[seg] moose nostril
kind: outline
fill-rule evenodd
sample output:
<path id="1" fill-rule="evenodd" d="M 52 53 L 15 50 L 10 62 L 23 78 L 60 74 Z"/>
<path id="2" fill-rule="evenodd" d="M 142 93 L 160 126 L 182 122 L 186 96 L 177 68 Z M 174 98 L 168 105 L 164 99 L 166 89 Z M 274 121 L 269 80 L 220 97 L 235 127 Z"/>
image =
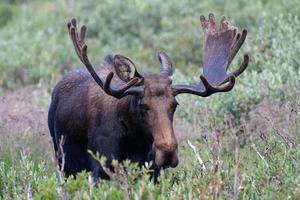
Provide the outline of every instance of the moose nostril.
<path id="1" fill-rule="evenodd" d="M 159 167 L 167 168 L 168 167 L 173 167 L 173 168 L 177 166 L 179 162 L 178 159 L 177 152 L 176 150 L 172 152 L 167 152 L 157 148 L 155 150 L 155 164 Z"/>
<path id="2" fill-rule="evenodd" d="M 170 165 L 173 169 L 174 168 L 179 164 L 179 160 L 177 154 L 178 153 L 174 153 L 172 157 L 172 159 Z"/>

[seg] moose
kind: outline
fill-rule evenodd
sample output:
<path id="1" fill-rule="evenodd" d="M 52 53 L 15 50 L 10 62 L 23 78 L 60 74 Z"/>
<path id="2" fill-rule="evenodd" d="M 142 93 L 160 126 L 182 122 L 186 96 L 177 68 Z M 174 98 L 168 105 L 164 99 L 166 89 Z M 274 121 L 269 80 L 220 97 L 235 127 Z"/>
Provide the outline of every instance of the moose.
<path id="1" fill-rule="evenodd" d="M 173 66 L 170 57 L 163 51 L 157 53 L 160 64 L 160 73 L 147 72 L 142 74 L 137 71 L 134 62 L 122 55 L 107 55 L 98 67 L 94 68 L 88 58 L 85 40 L 87 28 L 83 25 L 78 33 L 77 29 L 76 20 L 72 19 L 67 25 L 69 34 L 76 53 L 85 67 L 76 69 L 65 74 L 55 87 L 52 94 L 52 99 L 48 115 L 48 124 L 57 157 L 60 165 L 64 164 L 64 172 L 67 177 L 83 170 L 90 171 L 94 179 L 110 179 L 104 169 L 89 151 L 107 157 L 107 166 L 112 167 L 110 162 L 114 159 L 120 161 L 127 159 L 133 162 L 137 162 L 141 166 L 147 162 L 152 163 L 153 172 L 152 177 L 156 180 L 160 170 L 169 167 L 175 168 L 178 164 L 178 146 L 173 127 L 173 117 L 178 104 L 175 98 L 177 95 L 186 93 L 206 97 L 219 92 L 228 92 L 234 87 L 236 78 L 245 70 L 249 62 L 249 56 L 245 54 L 242 62 L 238 69 L 228 74 L 227 69 L 244 42 L 247 34 L 246 30 L 239 32 L 237 28 L 228 24 L 226 17 L 222 17 L 218 26 L 215 22 L 214 15 L 210 13 L 207 20 L 203 15 L 199 18 L 204 33 L 203 52 L 203 72 L 198 83 L 191 85 L 172 85 Z M 60 155 L 60 146 L 64 155 L 63 160 Z"/>

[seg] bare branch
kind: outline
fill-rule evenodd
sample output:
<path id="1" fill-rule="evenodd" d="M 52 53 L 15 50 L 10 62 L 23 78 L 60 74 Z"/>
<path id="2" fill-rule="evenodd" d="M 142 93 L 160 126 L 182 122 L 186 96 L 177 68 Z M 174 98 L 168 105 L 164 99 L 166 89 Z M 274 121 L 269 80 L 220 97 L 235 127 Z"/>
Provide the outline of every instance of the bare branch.
<path id="1" fill-rule="evenodd" d="M 204 163 L 199 154 L 199 152 L 197 148 L 189 141 L 191 140 L 187 140 L 188 145 L 191 147 L 194 152 L 194 155 L 195 153 L 197 159 L 205 174 L 209 173 L 208 172 L 206 167 Z"/>

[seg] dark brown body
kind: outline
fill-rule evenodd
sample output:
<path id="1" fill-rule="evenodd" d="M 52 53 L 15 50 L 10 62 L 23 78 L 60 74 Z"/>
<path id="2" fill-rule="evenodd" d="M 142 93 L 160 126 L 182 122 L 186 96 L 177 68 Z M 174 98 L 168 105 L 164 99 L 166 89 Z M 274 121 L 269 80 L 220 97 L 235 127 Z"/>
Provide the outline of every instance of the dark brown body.
<path id="1" fill-rule="evenodd" d="M 93 171 L 94 176 L 100 176 L 103 178 L 107 178 L 100 166 L 86 150 L 91 150 L 95 153 L 98 152 L 110 159 L 114 158 L 120 161 L 126 159 L 143 164 L 147 161 L 153 161 L 154 157 L 153 148 L 153 131 L 157 132 L 168 131 L 172 127 L 172 123 L 167 116 L 160 116 L 165 113 L 163 108 L 158 107 L 162 104 L 155 102 L 157 112 L 154 112 L 154 118 L 159 120 L 152 120 L 150 125 L 145 109 L 140 104 L 138 97 L 130 95 L 120 99 L 115 98 L 106 94 L 96 83 L 85 68 L 80 68 L 67 73 L 62 80 L 58 83 L 53 92 L 52 101 L 49 112 L 49 123 L 50 131 L 57 151 L 62 134 L 65 139 L 63 150 L 65 154 L 65 171 L 67 175 L 75 175 L 78 171 L 85 170 Z M 172 131 L 165 139 L 161 139 L 156 145 L 162 145 L 161 149 L 171 153 L 163 165 L 170 165 L 174 167 L 178 164 L 176 151 L 178 146 Z M 167 77 L 159 77 L 149 74 L 144 76 L 145 81 L 155 79 L 156 86 L 161 80 L 162 92 L 155 88 L 156 96 L 162 96 L 154 100 L 159 101 L 160 98 L 165 107 L 166 103 L 164 98 L 166 86 L 169 85 Z M 113 70 L 112 62 L 113 56 L 107 56 L 99 69 L 109 69 Z M 170 108 L 169 112 L 172 116 L 176 108 Z M 154 166 L 157 174 L 159 168 Z M 105 70 L 98 74 L 106 74 Z M 115 82 L 123 82 L 115 78 Z M 153 130 L 154 127 L 161 130 Z M 164 123 L 164 117 L 167 117 Z"/>
<path id="2" fill-rule="evenodd" d="M 141 165 L 152 160 L 155 180 L 160 169 L 167 167 L 176 167 L 178 163 L 177 150 L 177 143 L 173 128 L 173 118 L 177 103 L 174 96 L 185 93 L 206 97 L 218 92 L 229 92 L 233 87 L 236 79 L 247 67 L 249 60 L 249 56 L 245 55 L 244 60 L 238 69 L 228 74 L 227 69 L 245 40 L 248 31 L 238 32 L 237 28 L 229 26 L 225 17 L 221 18 L 220 25 L 216 25 L 213 14 L 209 14 L 208 21 L 201 15 L 200 20 L 204 34 L 203 51 L 203 72 L 198 83 L 190 85 L 172 85 L 173 68 L 171 60 L 165 52 L 158 52 L 158 58 L 161 65 L 159 73 L 153 73 L 139 74 L 133 62 L 123 55 L 107 56 L 98 68 L 94 69 L 87 55 L 87 47 L 85 43 L 86 27 L 82 26 L 79 33 L 77 29 L 76 20 L 72 19 L 68 24 L 68 31 L 76 53 L 86 68 L 77 69 L 65 75 L 54 89 L 50 106 L 48 120 L 50 131 L 59 163 L 64 169 L 66 175 L 73 175 L 83 170 L 92 171 L 94 178 L 108 178 L 100 166 L 87 151 L 90 150 L 108 158 L 107 166 L 113 158 L 120 161 L 128 159 Z M 61 145 L 65 156 L 61 158 L 60 151 Z M 62 145 L 61 138 L 65 140 Z"/>

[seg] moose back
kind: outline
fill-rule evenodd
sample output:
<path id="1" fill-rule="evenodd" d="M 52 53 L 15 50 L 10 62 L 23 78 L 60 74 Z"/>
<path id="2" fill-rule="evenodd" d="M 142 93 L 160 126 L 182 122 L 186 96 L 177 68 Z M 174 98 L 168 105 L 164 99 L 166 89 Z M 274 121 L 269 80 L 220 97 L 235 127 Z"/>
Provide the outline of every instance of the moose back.
<path id="1" fill-rule="evenodd" d="M 199 18 L 204 33 L 203 52 L 203 72 L 198 83 L 191 85 L 172 85 L 173 70 L 171 60 L 165 52 L 158 52 L 158 59 L 160 63 L 160 73 L 148 73 L 141 74 L 137 71 L 135 65 L 130 59 L 120 55 L 108 55 L 97 68 L 93 67 L 87 55 L 87 47 L 85 43 L 86 27 L 82 26 L 79 32 L 77 31 L 76 20 L 72 19 L 68 24 L 68 31 L 76 53 L 85 67 L 74 70 L 66 74 L 53 90 L 52 99 L 49 111 L 48 120 L 49 129 L 52 137 L 57 158 L 66 175 L 74 175 L 83 170 L 91 171 L 94 178 L 109 178 L 99 163 L 89 154 L 88 150 L 106 157 L 108 167 L 112 159 L 120 161 L 128 159 L 134 162 L 138 162 L 141 166 L 146 162 L 152 161 L 153 177 L 157 177 L 161 168 L 178 166 L 177 143 L 173 128 L 173 118 L 177 105 L 175 96 L 184 93 L 206 97 L 218 92 L 229 92 L 233 87 L 236 79 L 246 68 L 250 59 L 246 54 L 242 63 L 238 69 L 228 74 L 227 69 L 245 40 L 247 33 L 246 29 L 239 33 L 238 28 L 229 25 L 225 17 L 221 18 L 220 25 L 216 25 L 213 14 L 209 14 L 208 20 L 203 15 Z"/>

